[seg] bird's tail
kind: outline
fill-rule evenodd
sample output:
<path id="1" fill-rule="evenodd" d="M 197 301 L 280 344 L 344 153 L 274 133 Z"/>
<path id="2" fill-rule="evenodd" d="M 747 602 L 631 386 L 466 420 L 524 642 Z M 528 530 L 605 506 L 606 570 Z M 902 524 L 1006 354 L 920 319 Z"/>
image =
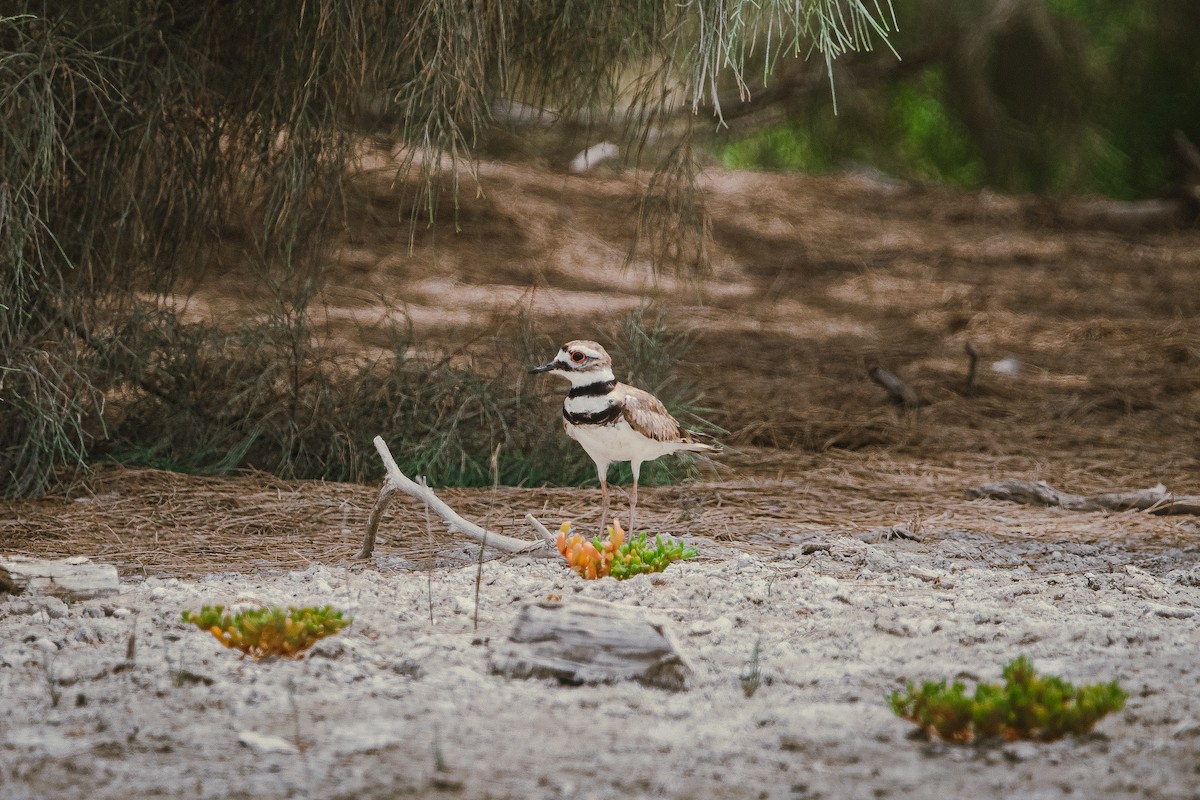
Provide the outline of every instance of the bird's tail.
<path id="1" fill-rule="evenodd" d="M 721 445 L 706 434 L 689 430 L 685 432 L 686 438 L 686 443 L 682 449 L 691 452 L 720 453 L 724 449 Z M 697 441 L 697 439 L 706 439 L 709 441 Z"/>

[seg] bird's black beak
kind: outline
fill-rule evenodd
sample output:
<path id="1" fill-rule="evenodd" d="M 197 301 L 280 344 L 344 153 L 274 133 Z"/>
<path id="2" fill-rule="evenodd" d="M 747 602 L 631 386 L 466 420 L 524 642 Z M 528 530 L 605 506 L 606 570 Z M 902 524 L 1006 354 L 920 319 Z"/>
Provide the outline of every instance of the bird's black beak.
<path id="1" fill-rule="evenodd" d="M 529 371 L 529 374 L 539 374 L 551 371 L 557 369 L 559 366 L 558 362 L 552 361 L 534 368 Z"/>

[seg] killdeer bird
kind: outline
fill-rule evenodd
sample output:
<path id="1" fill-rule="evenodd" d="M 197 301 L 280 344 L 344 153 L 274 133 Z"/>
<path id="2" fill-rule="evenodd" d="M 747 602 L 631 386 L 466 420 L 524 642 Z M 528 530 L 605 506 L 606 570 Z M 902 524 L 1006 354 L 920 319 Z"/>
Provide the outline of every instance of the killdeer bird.
<path id="1" fill-rule="evenodd" d="M 566 433 L 580 444 L 595 463 L 602 491 L 601 536 L 605 530 L 609 505 L 607 474 L 610 463 L 630 461 L 634 481 L 630 501 L 630 534 L 635 532 L 638 481 L 642 464 L 668 454 L 682 451 L 715 452 L 720 448 L 695 441 L 692 432 L 682 429 L 660 401 L 648 392 L 616 381 L 612 367 L 612 359 L 597 342 L 576 339 L 564 345 L 553 360 L 531 370 L 531 374 L 553 373 L 567 379 L 571 384 L 562 412 Z"/>

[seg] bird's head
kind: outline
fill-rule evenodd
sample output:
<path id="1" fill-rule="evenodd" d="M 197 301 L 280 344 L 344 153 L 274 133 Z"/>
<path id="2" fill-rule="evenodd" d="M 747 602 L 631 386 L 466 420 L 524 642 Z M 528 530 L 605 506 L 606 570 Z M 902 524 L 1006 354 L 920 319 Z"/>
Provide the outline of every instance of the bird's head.
<path id="1" fill-rule="evenodd" d="M 584 340 L 574 340 L 563 345 L 553 360 L 532 369 L 531 374 L 552 373 L 562 376 L 576 386 L 585 385 L 593 382 L 612 379 L 612 360 L 603 347 L 594 341 Z"/>

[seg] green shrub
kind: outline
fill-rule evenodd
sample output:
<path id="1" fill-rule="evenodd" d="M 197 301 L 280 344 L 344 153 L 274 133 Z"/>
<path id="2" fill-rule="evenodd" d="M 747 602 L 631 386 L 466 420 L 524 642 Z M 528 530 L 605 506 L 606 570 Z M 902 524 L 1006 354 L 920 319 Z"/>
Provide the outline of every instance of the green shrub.
<path id="1" fill-rule="evenodd" d="M 209 632 L 226 647 L 239 650 L 256 659 L 272 656 L 296 656 L 323 638 L 334 634 L 351 624 L 352 620 L 330 606 L 296 608 L 266 607 L 241 611 L 234 614 L 218 606 L 203 606 L 199 612 L 183 611 L 182 620 Z"/>
<path id="2" fill-rule="evenodd" d="M 1003 668 L 1004 685 L 978 683 L 973 696 L 967 696 L 963 682 L 927 681 L 919 688 L 910 680 L 904 692 L 896 691 L 890 695 L 889 702 L 894 713 L 917 724 L 924 731 L 948 741 L 963 742 L 992 737 L 1014 740 L 1053 741 L 1070 734 L 1078 735 L 1090 732 L 1098 721 L 1110 712 L 1121 710 L 1127 697 L 1116 681 L 1077 688 L 1056 676 L 1038 676 L 1026 656 L 1020 656 Z"/>

